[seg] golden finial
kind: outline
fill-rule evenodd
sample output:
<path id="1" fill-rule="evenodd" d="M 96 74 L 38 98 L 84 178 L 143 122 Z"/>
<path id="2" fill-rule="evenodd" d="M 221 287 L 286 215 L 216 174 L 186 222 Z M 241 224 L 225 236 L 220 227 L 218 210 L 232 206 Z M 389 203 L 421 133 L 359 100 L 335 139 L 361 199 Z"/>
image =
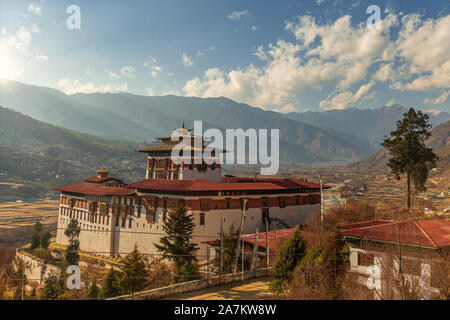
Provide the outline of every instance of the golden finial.
<path id="1" fill-rule="evenodd" d="M 182 124 L 182 128 L 185 129 L 185 125 L 183 120 Z"/>

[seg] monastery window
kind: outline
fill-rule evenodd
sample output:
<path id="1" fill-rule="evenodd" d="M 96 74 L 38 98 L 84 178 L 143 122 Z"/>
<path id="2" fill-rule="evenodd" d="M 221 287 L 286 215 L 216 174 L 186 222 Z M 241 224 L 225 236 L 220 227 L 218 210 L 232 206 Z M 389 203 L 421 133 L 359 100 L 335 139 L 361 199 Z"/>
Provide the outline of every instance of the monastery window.
<path id="1" fill-rule="evenodd" d="M 171 208 L 177 208 L 178 206 L 178 201 L 176 200 L 172 200 L 171 203 Z"/>
<path id="2" fill-rule="evenodd" d="M 279 207 L 281 208 L 285 208 L 286 206 L 286 198 L 284 197 L 279 197 Z"/>
<path id="3" fill-rule="evenodd" d="M 126 228 L 126 219 L 124 218 L 122 218 L 122 222 L 121 226 L 124 228 Z"/>
<path id="4" fill-rule="evenodd" d="M 215 170 L 215 164 L 214 162 L 211 166 L 211 170 Z"/>
<path id="5" fill-rule="evenodd" d="M 162 215 L 162 219 L 164 223 L 166 220 L 167 214 L 167 210 L 163 210 Z"/>
<path id="6" fill-rule="evenodd" d="M 205 213 L 200 213 L 200 225 L 205 225 Z"/>
<path id="7" fill-rule="evenodd" d="M 269 208 L 262 208 L 262 222 L 265 223 L 266 223 L 266 220 L 270 221 L 269 210 Z"/>
<path id="8" fill-rule="evenodd" d="M 200 199 L 200 204 L 201 210 L 205 211 L 210 210 L 210 200 L 208 199 Z"/>
<path id="9" fill-rule="evenodd" d="M 163 200 L 163 208 L 166 209 L 167 207 L 167 200 L 165 197 Z"/>
<path id="10" fill-rule="evenodd" d="M 310 204 L 314 204 L 315 202 L 314 203 L 314 199 L 313 195 L 309 195 L 309 202 Z"/>
<path id="11" fill-rule="evenodd" d="M 118 227 L 119 225 L 119 217 L 116 217 L 116 219 L 115 226 Z"/>
<path id="12" fill-rule="evenodd" d="M 358 265 L 365 266 L 369 266 L 374 265 L 374 255 L 372 254 L 362 252 L 358 252 Z"/>
<path id="13" fill-rule="evenodd" d="M 299 205 L 300 203 L 300 198 L 297 194 L 295 197 L 296 203 L 296 205 Z"/>
<path id="14" fill-rule="evenodd" d="M 263 197 L 262 200 L 262 207 L 268 207 L 268 198 L 267 197 Z"/>
<path id="15" fill-rule="evenodd" d="M 189 170 L 193 170 L 193 164 L 190 164 L 189 166 Z"/>
<path id="16" fill-rule="evenodd" d="M 129 219 L 129 223 L 128 227 L 131 228 L 132 228 L 132 219 Z"/>
<path id="17" fill-rule="evenodd" d="M 107 225 L 109 225 L 109 222 L 110 218 L 111 217 L 107 216 Z"/>
<path id="18" fill-rule="evenodd" d="M 231 198 L 226 198 L 226 209 L 230 209 L 231 207 Z"/>

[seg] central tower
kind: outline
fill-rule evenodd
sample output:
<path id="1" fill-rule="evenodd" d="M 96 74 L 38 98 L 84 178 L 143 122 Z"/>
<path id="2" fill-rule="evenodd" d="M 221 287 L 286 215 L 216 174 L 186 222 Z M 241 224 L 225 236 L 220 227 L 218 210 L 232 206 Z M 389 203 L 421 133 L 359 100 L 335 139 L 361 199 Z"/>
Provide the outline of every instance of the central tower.
<path id="1" fill-rule="evenodd" d="M 183 120 L 181 128 L 175 130 L 175 135 L 176 139 L 172 140 L 172 136 L 156 138 L 163 143 L 158 146 L 145 147 L 138 150 L 139 152 L 148 153 L 147 160 L 146 179 L 195 180 L 193 179 L 206 179 L 221 183 L 221 167 L 218 156 L 216 157 L 216 150 L 212 151 L 211 155 L 213 158 L 212 164 L 207 164 L 204 160 L 199 164 L 194 163 L 194 152 L 201 151 L 202 155 L 205 148 L 205 142 L 210 140 L 202 136 L 196 136 L 189 134 L 193 129 L 185 129 Z M 172 152 L 176 145 L 183 140 L 188 142 L 183 151 L 190 151 L 190 163 L 185 163 L 188 161 L 183 161 L 179 164 L 174 163 L 171 156 Z M 200 150 L 195 146 L 202 146 Z M 184 153 L 182 158 L 187 159 Z"/>

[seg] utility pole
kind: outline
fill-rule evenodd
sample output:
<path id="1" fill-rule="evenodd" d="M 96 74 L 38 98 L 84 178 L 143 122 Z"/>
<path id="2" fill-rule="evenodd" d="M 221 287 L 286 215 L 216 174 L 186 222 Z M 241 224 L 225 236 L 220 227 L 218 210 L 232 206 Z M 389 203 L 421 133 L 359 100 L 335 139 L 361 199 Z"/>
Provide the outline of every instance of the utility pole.
<path id="1" fill-rule="evenodd" d="M 242 238 L 242 249 L 241 258 L 242 256 L 241 261 L 241 280 L 243 283 L 244 277 L 244 238 Z"/>
<path id="2" fill-rule="evenodd" d="M 252 263 L 252 267 L 251 265 L 252 270 L 256 270 L 257 258 L 258 239 L 258 228 L 256 228 L 256 229 L 253 246 Z"/>
<path id="3" fill-rule="evenodd" d="M 321 175 L 319 175 L 320 183 L 320 204 L 321 222 L 323 226 L 324 214 L 324 210 L 323 193 L 323 187 Z"/>
<path id="4" fill-rule="evenodd" d="M 235 256 L 235 258 L 233 270 L 233 274 L 235 274 L 237 271 L 238 263 L 238 259 L 240 248 L 240 238 L 242 234 L 243 230 L 243 226 L 245 217 L 245 213 L 247 201 L 248 200 L 244 198 L 243 201 L 242 213 L 241 218 L 240 227 L 237 239 L 237 246 Z"/>
<path id="5" fill-rule="evenodd" d="M 210 281 L 210 248 L 208 243 L 206 244 L 207 252 L 207 280 L 208 278 L 207 283 L 209 287 Z"/>
<path id="6" fill-rule="evenodd" d="M 269 229 L 268 224 L 268 218 L 267 216 L 265 220 L 266 230 L 265 240 L 266 246 L 266 270 L 268 270 L 269 264 L 269 250 L 268 233 Z"/>
<path id="7" fill-rule="evenodd" d="M 219 286 L 221 283 L 221 279 L 223 268 L 223 224 L 222 213 L 220 216 L 220 259 L 219 276 Z"/>
<path id="8" fill-rule="evenodd" d="M 274 251 L 275 261 L 277 258 L 277 232 L 278 218 L 275 223 L 274 235 L 275 241 L 274 247 Z"/>

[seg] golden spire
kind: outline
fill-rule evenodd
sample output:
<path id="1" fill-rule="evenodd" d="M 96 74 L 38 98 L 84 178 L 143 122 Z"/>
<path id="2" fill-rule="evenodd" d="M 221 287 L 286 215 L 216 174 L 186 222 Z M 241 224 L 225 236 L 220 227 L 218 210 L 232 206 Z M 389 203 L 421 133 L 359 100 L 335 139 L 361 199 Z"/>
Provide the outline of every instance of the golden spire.
<path id="1" fill-rule="evenodd" d="M 182 123 L 182 128 L 185 129 L 184 119 Z"/>
<path id="2" fill-rule="evenodd" d="M 106 177 L 108 175 L 109 171 L 105 170 L 104 165 L 102 165 L 101 169 L 95 169 L 95 170 L 99 175 L 101 177 Z"/>

